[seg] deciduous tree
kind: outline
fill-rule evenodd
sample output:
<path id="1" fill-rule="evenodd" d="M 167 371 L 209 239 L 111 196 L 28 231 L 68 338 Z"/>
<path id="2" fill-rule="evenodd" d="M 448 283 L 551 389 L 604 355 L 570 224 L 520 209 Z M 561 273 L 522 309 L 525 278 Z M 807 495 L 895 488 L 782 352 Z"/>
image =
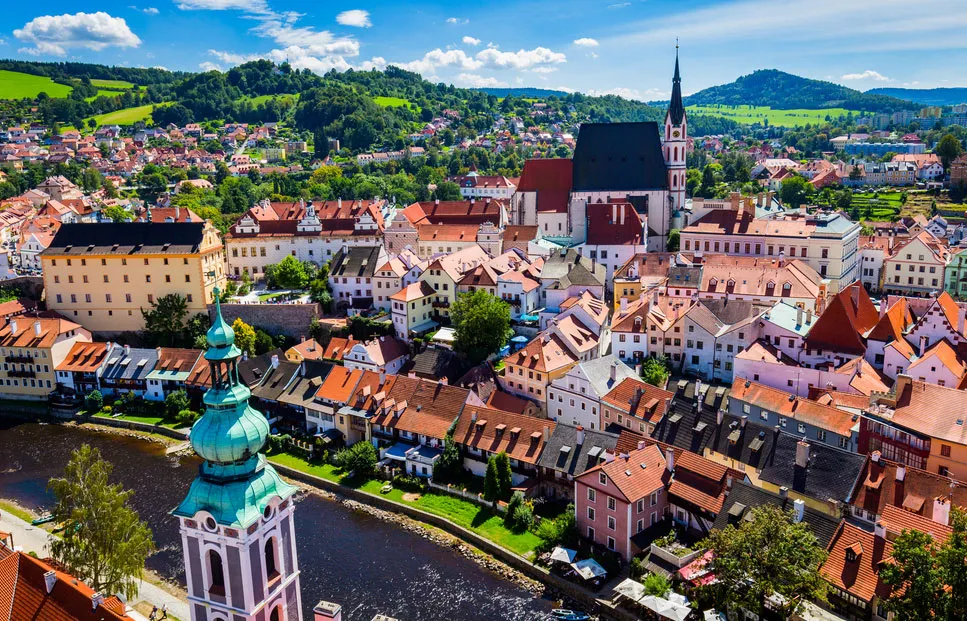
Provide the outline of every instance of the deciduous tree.
<path id="1" fill-rule="evenodd" d="M 143 575 L 145 562 L 154 549 L 151 531 L 129 504 L 133 491 L 124 489 L 120 484 L 110 484 L 109 479 L 113 468 L 111 464 L 102 459 L 99 451 L 85 444 L 73 452 L 62 478 L 51 479 L 48 486 L 58 500 L 52 512 L 56 522 L 66 525 L 60 537 L 52 539 L 51 555 L 73 575 L 83 581 L 95 591 L 105 594 L 120 594 L 129 599 L 136 595 Z"/>
<path id="2" fill-rule="evenodd" d="M 239 317 L 235 319 L 232 326 L 235 336 L 235 343 L 241 351 L 248 353 L 250 355 L 255 355 L 255 346 L 256 334 L 254 329 Z"/>
<path id="3" fill-rule="evenodd" d="M 459 295 L 450 308 L 450 317 L 455 330 L 454 348 L 465 355 L 475 364 L 482 361 L 505 345 L 511 333 L 510 307 L 508 303 L 481 289 Z"/>
<path id="4" fill-rule="evenodd" d="M 141 309 L 145 325 L 145 329 L 156 343 L 163 346 L 175 346 L 184 338 L 185 322 L 188 312 L 186 298 L 179 294 L 174 293 L 161 296 L 152 302 L 150 310 Z"/>

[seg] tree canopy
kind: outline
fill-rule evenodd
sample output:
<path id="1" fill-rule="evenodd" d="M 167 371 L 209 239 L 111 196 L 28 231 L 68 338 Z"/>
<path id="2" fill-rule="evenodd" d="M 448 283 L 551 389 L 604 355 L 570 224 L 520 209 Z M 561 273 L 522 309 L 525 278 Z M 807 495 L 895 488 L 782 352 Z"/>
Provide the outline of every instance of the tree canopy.
<path id="1" fill-rule="evenodd" d="M 141 309 L 144 320 L 146 331 L 157 344 L 164 346 L 175 346 L 185 339 L 185 322 L 188 314 L 187 301 L 185 297 L 173 292 L 160 297 L 152 302 L 150 310 Z"/>
<path id="2" fill-rule="evenodd" d="M 155 550 L 152 535 L 148 526 L 128 504 L 133 492 L 108 481 L 114 466 L 102 459 L 100 451 L 85 444 L 73 452 L 62 477 L 51 479 L 48 486 L 58 500 L 52 512 L 56 521 L 65 525 L 60 537 L 52 539 L 51 552 L 54 558 L 68 569 L 71 574 L 83 581 L 95 591 L 105 594 L 120 594 L 129 599 L 137 595 L 147 557 Z"/>
<path id="3" fill-rule="evenodd" d="M 471 292 L 460 294 L 450 308 L 450 317 L 455 330 L 454 350 L 465 354 L 475 364 L 481 362 L 504 346 L 511 334 L 511 322 L 510 307 L 508 303 L 482 289 L 478 289 Z"/>

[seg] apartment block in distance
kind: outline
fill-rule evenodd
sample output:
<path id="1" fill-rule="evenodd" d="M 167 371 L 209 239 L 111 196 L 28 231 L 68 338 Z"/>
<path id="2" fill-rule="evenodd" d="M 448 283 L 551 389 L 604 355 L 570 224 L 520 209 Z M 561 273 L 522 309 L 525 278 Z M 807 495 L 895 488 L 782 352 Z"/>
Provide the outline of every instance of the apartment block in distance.
<path id="1" fill-rule="evenodd" d="M 213 301 L 212 290 L 225 282 L 225 263 L 223 247 L 216 229 L 207 222 L 136 222 L 126 223 L 64 224 L 42 257 L 43 273 L 48 308 L 78 323 L 92 332 L 111 333 L 143 330 L 144 324 L 141 308 L 149 309 L 156 300 L 168 294 L 179 294 L 185 297 L 189 316 L 207 312 L 207 305 Z"/>

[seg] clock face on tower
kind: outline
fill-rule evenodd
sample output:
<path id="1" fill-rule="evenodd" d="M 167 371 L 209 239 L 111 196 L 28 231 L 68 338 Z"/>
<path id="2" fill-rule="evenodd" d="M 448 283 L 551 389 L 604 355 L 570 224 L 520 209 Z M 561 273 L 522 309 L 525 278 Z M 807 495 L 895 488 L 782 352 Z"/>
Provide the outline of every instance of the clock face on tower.
<path id="1" fill-rule="evenodd" d="M 678 130 L 674 130 L 673 133 L 673 137 L 678 138 L 680 135 L 680 131 Z"/>

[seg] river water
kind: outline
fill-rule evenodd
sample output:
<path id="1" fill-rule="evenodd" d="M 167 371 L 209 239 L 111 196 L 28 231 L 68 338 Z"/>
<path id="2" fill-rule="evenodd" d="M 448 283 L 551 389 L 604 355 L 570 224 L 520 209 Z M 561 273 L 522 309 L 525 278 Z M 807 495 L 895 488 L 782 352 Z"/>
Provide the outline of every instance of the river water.
<path id="1" fill-rule="evenodd" d="M 420 536 L 312 494 L 299 500 L 295 518 L 305 619 L 312 620 L 311 609 L 320 599 L 341 603 L 346 621 L 369 621 L 379 612 L 407 621 L 446 619 L 450 621 L 493 619 L 527 620 L 548 618 L 551 603 L 536 597 L 463 557 Z M 61 475 L 72 449 L 85 442 L 97 448 L 114 466 L 112 480 L 135 492 L 131 503 L 152 529 L 158 551 L 147 561 L 148 568 L 184 586 L 183 559 L 176 520 L 167 513 L 181 501 L 197 471 L 197 457 L 165 457 L 163 446 L 135 438 L 93 432 L 74 427 L 22 423 L 0 418 L 0 498 L 14 499 L 31 509 L 54 504 L 46 491 L 47 479 Z"/>

